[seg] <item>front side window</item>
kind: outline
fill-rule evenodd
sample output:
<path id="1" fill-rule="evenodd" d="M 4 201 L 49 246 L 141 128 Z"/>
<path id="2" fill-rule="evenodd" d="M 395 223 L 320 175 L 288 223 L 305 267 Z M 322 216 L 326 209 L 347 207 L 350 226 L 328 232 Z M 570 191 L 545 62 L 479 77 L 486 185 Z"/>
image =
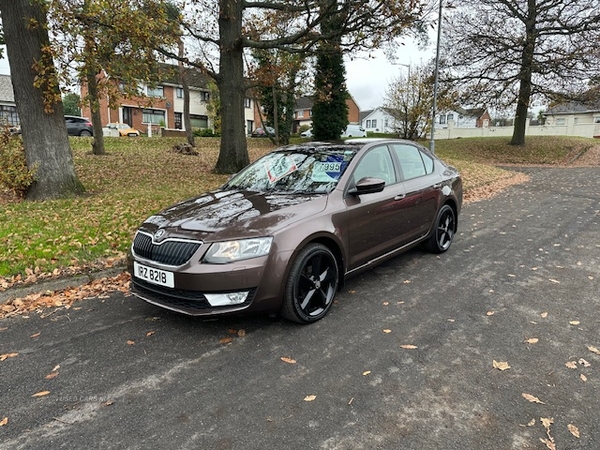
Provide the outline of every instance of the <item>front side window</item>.
<path id="1" fill-rule="evenodd" d="M 382 179 L 386 182 L 386 185 L 396 182 L 396 176 L 392 160 L 389 152 L 386 146 L 382 146 L 370 150 L 360 161 L 355 170 L 353 179 L 355 183 L 365 177 L 370 177 Z"/>

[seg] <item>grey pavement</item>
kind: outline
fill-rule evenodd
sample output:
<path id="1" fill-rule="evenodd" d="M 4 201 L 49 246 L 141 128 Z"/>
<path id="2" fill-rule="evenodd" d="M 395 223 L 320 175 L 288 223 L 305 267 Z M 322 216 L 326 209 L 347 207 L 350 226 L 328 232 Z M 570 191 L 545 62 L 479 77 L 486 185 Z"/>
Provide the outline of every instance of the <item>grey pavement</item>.
<path id="1" fill-rule="evenodd" d="M 600 168 L 525 168 L 532 181 L 509 188 L 494 198 L 466 205 L 459 222 L 459 233 L 450 251 L 438 257 L 415 249 L 347 282 L 332 312 L 317 324 L 302 326 L 261 316 L 225 318 L 208 321 L 170 313 L 121 294 L 78 302 L 71 310 L 60 309 L 45 318 L 35 314 L 0 321 L 0 354 L 19 353 L 1 362 L 0 419 L 8 416 L 8 423 L 0 429 L 0 449 L 462 449 L 546 449 L 551 443 L 558 449 L 600 449 L 600 356 L 592 350 L 600 348 Z M 493 367 L 493 360 L 511 366 L 503 371 Z M 49 395 L 33 398 L 33 394 L 49 390 Z M 282 357 L 292 358 L 296 363 L 283 362 Z"/>

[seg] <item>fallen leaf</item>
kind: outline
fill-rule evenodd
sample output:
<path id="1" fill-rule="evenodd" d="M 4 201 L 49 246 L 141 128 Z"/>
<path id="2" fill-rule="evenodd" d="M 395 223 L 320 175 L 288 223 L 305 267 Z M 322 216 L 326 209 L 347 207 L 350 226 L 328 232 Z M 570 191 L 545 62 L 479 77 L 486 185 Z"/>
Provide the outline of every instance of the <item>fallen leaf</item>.
<path id="1" fill-rule="evenodd" d="M 246 331 L 244 329 L 240 329 L 237 333 L 238 337 L 244 337 L 246 335 Z"/>
<path id="2" fill-rule="evenodd" d="M 548 314 L 548 312 L 544 312 L 539 315 L 543 318 L 547 318 Z"/>
<path id="3" fill-rule="evenodd" d="M 582 365 L 587 368 L 587 367 L 591 367 L 591 365 L 588 361 L 583 358 L 580 358 L 578 362 Z"/>
<path id="4" fill-rule="evenodd" d="M 296 364 L 297 361 L 290 357 L 281 357 L 280 359 L 284 362 L 290 364 Z"/>
<path id="5" fill-rule="evenodd" d="M 126 341 L 127 345 L 135 345 L 135 341 L 132 340 L 128 340 Z"/>
<path id="6" fill-rule="evenodd" d="M 538 338 L 530 338 L 524 341 L 527 343 L 530 344 L 536 344 L 540 341 L 539 340 Z"/>
<path id="7" fill-rule="evenodd" d="M 540 438 L 540 441 L 546 445 L 547 449 L 552 450 L 556 450 L 556 448 L 555 444 L 552 440 L 548 439 Z"/>
<path id="8" fill-rule="evenodd" d="M 224 337 L 219 340 L 219 343 L 223 344 L 227 344 L 232 342 L 233 340 L 233 338 L 229 337 Z"/>
<path id="9" fill-rule="evenodd" d="M 572 321 L 570 321 L 569 324 L 574 326 L 579 325 L 580 325 L 580 321 L 576 320 Z"/>
<path id="10" fill-rule="evenodd" d="M 0 427 L 5 426 L 8 422 L 8 417 L 4 417 L 1 421 L 0 419 Z"/>
<path id="11" fill-rule="evenodd" d="M 41 332 L 37 332 L 39 333 L 36 333 L 30 336 L 30 338 L 35 338 L 40 336 L 41 334 Z"/>
<path id="12" fill-rule="evenodd" d="M 349 290 L 348 293 L 353 294 L 357 293 L 356 292 L 355 290 Z"/>
<path id="13" fill-rule="evenodd" d="M 553 423 L 554 423 L 553 418 L 540 418 L 540 421 L 543 426 L 548 430 Z"/>
<path id="14" fill-rule="evenodd" d="M 101 404 L 102 407 L 104 407 L 112 405 L 114 402 L 114 400 L 109 400 Z"/>
<path id="15" fill-rule="evenodd" d="M 384 329 L 383 332 L 387 334 L 391 333 L 393 331 L 390 329 Z"/>
<path id="16" fill-rule="evenodd" d="M 52 372 L 45 376 L 46 377 L 44 378 L 49 380 L 54 378 L 59 375 L 59 372 L 55 372 L 57 371 L 53 372 Z"/>
<path id="17" fill-rule="evenodd" d="M 228 333 L 231 334 L 237 334 L 237 331 L 239 330 L 233 329 L 228 329 Z"/>
<path id="18" fill-rule="evenodd" d="M 493 311 L 489 311 L 485 313 L 487 314 L 485 315 L 490 316 L 492 316 L 496 313 Z"/>
<path id="19" fill-rule="evenodd" d="M 150 331 L 146 333 L 146 337 L 149 337 L 155 334 L 155 331 Z"/>
<path id="20" fill-rule="evenodd" d="M 555 279 L 549 279 L 549 281 L 554 282 L 552 283 L 560 284 L 560 281 L 559 281 Z"/>
<path id="21" fill-rule="evenodd" d="M 406 349 L 417 349 L 418 347 L 414 345 L 410 344 L 404 344 L 400 345 L 401 348 Z"/>
<path id="22" fill-rule="evenodd" d="M 41 397 L 46 396 L 51 393 L 49 392 L 51 391 L 41 391 L 32 395 L 32 397 Z"/>
<path id="23" fill-rule="evenodd" d="M 495 360 L 493 360 L 493 366 L 494 368 L 499 370 L 502 371 L 510 369 L 510 365 L 506 362 L 499 362 Z"/>
<path id="24" fill-rule="evenodd" d="M 371 371 L 369 370 L 365 371 L 361 374 L 364 376 L 368 376 L 367 375 L 371 374 Z"/>
<path id="25" fill-rule="evenodd" d="M 405 284 L 409 284 L 413 282 L 410 280 L 406 280 L 402 283 Z"/>
<path id="26" fill-rule="evenodd" d="M 578 427 L 572 424 L 568 424 L 567 427 L 570 433 L 577 438 L 580 438 L 580 433 Z"/>
<path id="27" fill-rule="evenodd" d="M 310 402 L 315 400 L 316 399 L 316 395 L 309 395 L 304 398 L 305 403 L 306 402 Z"/>
<path id="28" fill-rule="evenodd" d="M 52 370 L 54 372 L 59 370 L 60 369 L 60 365 L 56 365 Z"/>
<path id="29" fill-rule="evenodd" d="M 531 421 L 526 425 L 530 427 L 531 427 L 535 425 L 536 421 L 536 419 L 531 419 Z"/>
<path id="30" fill-rule="evenodd" d="M 586 375 L 582 374 L 580 374 L 580 379 L 584 382 L 588 381 L 587 380 L 587 379 Z"/>
<path id="31" fill-rule="evenodd" d="M 529 401 L 529 402 L 541 404 L 546 404 L 543 402 L 538 398 L 530 394 L 524 393 L 522 393 L 522 397 Z"/>
<path id="32" fill-rule="evenodd" d="M 600 350 L 597 348 L 593 346 L 588 346 L 587 348 L 589 351 L 598 355 L 600 355 Z"/>
<path id="33" fill-rule="evenodd" d="M 19 354 L 16 352 L 12 352 L 14 353 L 1 354 L 0 357 L 0 361 L 3 361 L 9 358 L 15 357 Z"/>
<path id="34" fill-rule="evenodd" d="M 384 302 L 382 303 L 384 306 L 388 306 L 389 304 L 389 302 Z"/>
<path id="35" fill-rule="evenodd" d="M 567 361 L 569 362 L 565 363 L 565 366 L 570 369 L 577 369 L 577 362 L 573 361 Z"/>

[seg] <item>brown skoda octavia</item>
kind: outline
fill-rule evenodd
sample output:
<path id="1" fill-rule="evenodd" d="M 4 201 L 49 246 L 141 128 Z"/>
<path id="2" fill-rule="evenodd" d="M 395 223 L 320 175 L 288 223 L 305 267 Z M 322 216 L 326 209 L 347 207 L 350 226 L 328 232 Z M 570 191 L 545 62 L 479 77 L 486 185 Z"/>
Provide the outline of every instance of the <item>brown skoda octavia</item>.
<path id="1" fill-rule="evenodd" d="M 450 248 L 462 202 L 462 181 L 457 171 L 414 142 L 399 140 L 359 139 L 340 144 L 313 142 L 280 148 L 264 156 L 235 175 L 219 189 L 174 205 L 148 218 L 137 231 L 131 249 L 132 293 L 151 304 L 190 315 L 211 315 L 245 312 L 278 312 L 287 319 L 303 323 L 315 322 L 325 316 L 331 307 L 337 290 L 347 277 L 421 243 L 431 252 L 442 253 Z"/>

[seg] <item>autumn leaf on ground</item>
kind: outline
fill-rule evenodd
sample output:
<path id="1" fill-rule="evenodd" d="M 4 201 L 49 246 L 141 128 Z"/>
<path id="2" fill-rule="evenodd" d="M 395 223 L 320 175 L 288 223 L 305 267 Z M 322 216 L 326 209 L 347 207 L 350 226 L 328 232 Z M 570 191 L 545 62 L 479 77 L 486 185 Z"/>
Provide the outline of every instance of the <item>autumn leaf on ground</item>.
<path id="1" fill-rule="evenodd" d="M 368 376 L 367 375 L 371 374 L 371 371 L 369 370 L 365 371 L 361 374 L 364 376 Z"/>
<path id="2" fill-rule="evenodd" d="M 12 353 L 1 354 L 0 357 L 0 361 L 3 361 L 9 358 L 15 357 L 19 354 L 16 352 L 14 352 Z"/>
<path id="3" fill-rule="evenodd" d="M 54 378 L 59 375 L 59 372 L 57 370 L 46 375 L 45 378 L 49 380 Z"/>
<path id="4" fill-rule="evenodd" d="M 567 427 L 570 433 L 577 438 L 580 438 L 580 433 L 578 427 L 572 424 L 568 424 Z"/>
<path id="5" fill-rule="evenodd" d="M 586 368 L 591 367 L 591 365 L 588 361 L 583 358 L 580 358 L 578 362 Z"/>
<path id="6" fill-rule="evenodd" d="M 548 316 L 548 312 L 543 312 L 539 315 L 543 318 L 547 318 Z"/>
<path id="7" fill-rule="evenodd" d="M 1 421 L 0 419 L 0 427 L 5 426 L 8 422 L 8 417 L 4 417 Z"/>
<path id="8" fill-rule="evenodd" d="M 150 331 L 146 333 L 146 337 L 149 337 L 155 334 L 155 331 Z"/>
<path id="9" fill-rule="evenodd" d="M 400 348 L 407 349 L 415 349 L 419 348 L 415 345 L 409 344 L 404 344 L 400 345 Z"/>
<path id="10" fill-rule="evenodd" d="M 135 345 L 135 341 L 132 340 L 128 340 L 126 341 L 127 345 Z"/>
<path id="11" fill-rule="evenodd" d="M 487 314 L 485 315 L 489 316 L 493 316 L 495 313 L 495 311 L 489 311 L 485 313 Z"/>
<path id="12" fill-rule="evenodd" d="M 530 402 L 540 404 L 546 404 L 543 402 L 538 398 L 530 394 L 526 393 L 522 393 L 522 397 L 529 401 Z"/>
<path id="13" fill-rule="evenodd" d="M 569 362 L 565 363 L 565 366 L 570 369 L 577 369 L 577 362 L 575 361 L 567 361 Z"/>
<path id="14" fill-rule="evenodd" d="M 315 400 L 316 399 L 316 395 L 309 395 L 304 398 L 305 403 L 306 402 L 310 402 Z"/>
<path id="15" fill-rule="evenodd" d="M 587 348 L 589 351 L 598 355 L 600 355 L 600 350 L 597 348 L 593 346 L 588 346 Z"/>
<path id="16" fill-rule="evenodd" d="M 280 359 L 284 362 L 290 364 L 296 364 L 297 361 L 294 359 L 290 357 L 281 357 Z"/>
<path id="17" fill-rule="evenodd" d="M 392 332 L 392 330 L 390 329 L 385 329 L 381 331 L 385 332 L 384 333 L 388 334 Z"/>
<path id="18" fill-rule="evenodd" d="M 569 324 L 575 326 L 580 325 L 580 321 L 576 320 L 572 320 L 574 321 L 570 321 Z"/>
<path id="19" fill-rule="evenodd" d="M 530 338 L 524 341 L 527 343 L 530 344 L 536 344 L 540 341 L 539 340 L 538 338 Z"/>
<path id="20" fill-rule="evenodd" d="M 41 397 L 46 396 L 51 393 L 49 392 L 51 391 L 41 391 L 32 395 L 32 397 Z"/>
<path id="21" fill-rule="evenodd" d="M 219 341 L 220 344 L 227 344 L 232 342 L 233 340 L 233 338 L 229 337 L 223 337 L 225 338 L 221 338 Z"/>
<path id="22" fill-rule="evenodd" d="M 588 381 L 587 380 L 587 376 L 583 374 L 580 374 L 580 379 L 584 382 Z"/>
<path id="23" fill-rule="evenodd" d="M 540 418 L 540 420 L 545 429 L 546 429 L 547 439 L 540 438 L 540 441 L 544 443 L 549 450 L 556 450 L 555 441 L 553 437 L 551 436 L 550 431 L 550 427 L 554 422 L 553 418 Z"/>
<path id="24" fill-rule="evenodd" d="M 39 332 L 36 333 L 30 336 L 30 338 L 35 338 L 40 336 L 42 334 Z"/>
<path id="25" fill-rule="evenodd" d="M 240 329 L 237 333 L 238 337 L 244 337 L 246 335 L 246 331 L 244 329 Z"/>
<path id="26" fill-rule="evenodd" d="M 510 369 L 510 365 L 506 362 L 499 362 L 495 360 L 493 360 L 493 366 L 494 368 L 499 370 L 502 371 Z"/>
<path id="27" fill-rule="evenodd" d="M 389 304 L 390 303 L 386 301 L 386 302 L 381 303 L 385 306 L 388 306 Z"/>

